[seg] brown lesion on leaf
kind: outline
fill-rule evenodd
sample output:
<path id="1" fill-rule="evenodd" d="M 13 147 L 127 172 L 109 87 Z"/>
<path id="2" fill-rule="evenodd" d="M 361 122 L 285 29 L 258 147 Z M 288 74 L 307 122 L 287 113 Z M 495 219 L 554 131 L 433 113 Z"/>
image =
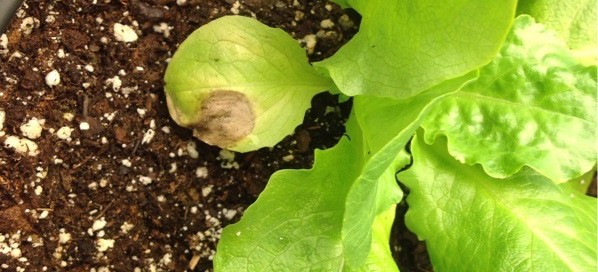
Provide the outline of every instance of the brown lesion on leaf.
<path id="1" fill-rule="evenodd" d="M 251 103 L 245 94 L 237 91 L 229 90 L 214 90 L 201 99 L 200 106 L 196 116 L 188 118 L 176 107 L 168 94 L 166 95 L 168 107 L 172 118 L 180 125 L 193 129 L 193 135 L 204 142 L 223 148 L 229 148 L 252 133 L 255 123 L 255 114 Z"/>
<path id="2" fill-rule="evenodd" d="M 218 146 L 222 148 L 230 147 L 250 134 L 255 126 L 255 115 L 251 103 L 245 94 L 237 91 L 227 90 L 219 90 L 211 92 L 202 102 L 199 122 L 193 126 L 195 137 L 209 144 Z"/>

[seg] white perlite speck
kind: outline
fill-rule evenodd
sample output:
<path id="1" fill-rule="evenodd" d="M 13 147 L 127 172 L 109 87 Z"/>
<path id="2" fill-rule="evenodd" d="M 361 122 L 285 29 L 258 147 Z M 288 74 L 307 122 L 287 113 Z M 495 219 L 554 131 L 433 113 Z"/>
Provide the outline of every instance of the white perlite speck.
<path id="1" fill-rule="evenodd" d="M 187 145 L 187 151 L 188 153 L 191 158 L 196 159 L 199 157 L 199 154 L 196 148 L 196 143 L 194 141 L 190 141 Z"/>
<path id="2" fill-rule="evenodd" d="M 224 209 L 223 212 L 224 217 L 229 220 L 231 220 L 237 213 L 237 211 L 232 209 L 228 210 L 229 209 Z"/>
<path id="3" fill-rule="evenodd" d="M 90 127 L 89 123 L 85 122 L 81 122 L 79 125 L 80 130 L 85 131 L 85 130 L 89 130 L 90 128 Z"/>
<path id="4" fill-rule="evenodd" d="M 235 153 L 231 151 L 224 149 L 222 149 L 219 153 L 220 158 L 227 161 L 234 161 L 235 159 Z"/>
<path id="5" fill-rule="evenodd" d="M 233 168 L 238 169 L 239 167 L 238 163 L 234 161 L 235 157 L 235 153 L 231 151 L 223 149 L 222 149 L 219 154 L 219 158 L 222 159 L 221 167 L 225 169 L 231 169 Z"/>
<path id="6" fill-rule="evenodd" d="M 205 167 L 198 167 L 196 170 L 196 177 L 200 178 L 204 178 L 208 177 L 208 169 Z"/>
<path id="7" fill-rule="evenodd" d="M 148 185 L 152 183 L 152 179 L 149 177 L 145 176 L 141 176 L 140 175 L 139 180 L 143 185 Z"/>
<path id="8" fill-rule="evenodd" d="M 21 32 L 26 35 L 30 35 L 34 28 L 35 28 L 39 27 L 40 23 L 40 22 L 37 18 L 31 17 L 26 17 L 28 18 L 24 18 L 20 26 Z"/>
<path id="9" fill-rule="evenodd" d="M 6 34 L 2 34 L 1 36 L 0 34 L 0 54 L 2 54 L 3 55 L 8 53 L 8 38 Z"/>
<path id="10" fill-rule="evenodd" d="M 74 119 L 74 114 L 73 114 L 69 112 L 63 114 L 63 119 L 64 119 L 70 122 Z"/>
<path id="11" fill-rule="evenodd" d="M 54 69 L 45 76 L 45 83 L 49 86 L 51 87 L 59 85 L 61 81 L 59 72 L 55 69 Z"/>
<path id="12" fill-rule="evenodd" d="M 241 6 L 240 2 L 239 1 L 235 1 L 232 6 L 230 10 L 233 14 L 238 15 L 240 11 L 239 9 Z"/>
<path id="13" fill-rule="evenodd" d="M 317 38 L 315 34 L 308 34 L 310 35 L 306 35 L 302 40 L 305 42 L 305 46 L 307 50 L 308 54 L 310 54 L 310 55 L 314 53 L 315 47 L 317 43 Z"/>
<path id="14" fill-rule="evenodd" d="M 137 34 L 130 26 L 121 24 L 119 23 L 115 23 L 113 28 L 114 32 L 114 37 L 115 35 L 116 40 L 124 42 L 133 42 L 137 40 L 138 39 L 138 35 Z"/>
<path id="15" fill-rule="evenodd" d="M 172 261 L 172 255 L 171 253 L 168 253 L 164 254 L 164 255 L 160 261 L 160 263 L 166 266 L 170 264 Z"/>
<path id="16" fill-rule="evenodd" d="M 130 223 L 126 222 L 124 222 L 121 226 L 120 228 L 122 233 L 123 232 L 125 234 L 129 232 L 129 231 L 133 229 L 134 225 Z"/>
<path id="17" fill-rule="evenodd" d="M 123 159 L 121 162 L 123 166 L 130 167 L 132 166 L 132 162 L 131 164 L 130 160 L 126 159 Z"/>
<path id="18" fill-rule="evenodd" d="M 42 187 L 38 185 L 38 187 L 37 185 L 34 191 L 35 195 L 39 195 L 37 196 L 41 195 L 42 191 L 43 193 L 43 189 Z"/>
<path id="19" fill-rule="evenodd" d="M 89 72 L 94 72 L 94 67 L 92 65 L 88 64 L 83 68 Z"/>
<path id="20" fill-rule="evenodd" d="M 49 213 L 49 211 L 47 210 L 43 210 L 45 211 L 42 211 L 38 218 L 40 219 L 44 219 L 48 217 Z"/>
<path id="21" fill-rule="evenodd" d="M 209 195 L 212 191 L 213 187 L 213 185 L 209 185 L 207 186 L 202 188 L 202 196 L 205 197 Z"/>
<path id="22" fill-rule="evenodd" d="M 175 163 L 171 163 L 169 171 L 170 174 L 171 172 L 171 174 L 176 172 L 177 170 L 177 164 Z"/>
<path id="23" fill-rule="evenodd" d="M 294 155 L 290 154 L 288 155 L 287 155 L 282 158 L 284 162 L 285 161 L 286 162 L 290 162 L 290 161 L 294 160 Z"/>
<path id="24" fill-rule="evenodd" d="M 95 231 L 97 231 L 103 229 L 107 224 L 107 222 L 104 217 L 101 218 L 95 221 L 94 222 L 92 226 L 92 230 Z"/>
<path id="25" fill-rule="evenodd" d="M 45 22 L 49 24 L 51 24 L 55 22 L 56 20 L 55 16 L 51 15 L 47 15 L 49 16 L 46 16 Z"/>
<path id="26" fill-rule="evenodd" d="M 15 258 L 16 259 L 20 257 L 21 257 L 22 252 L 18 247 L 16 248 L 11 249 L 10 253 L 11 257 Z"/>
<path id="27" fill-rule="evenodd" d="M 39 152 L 38 147 L 36 143 L 28 139 L 22 139 L 16 136 L 11 135 L 6 138 L 4 142 L 5 147 L 15 149 L 15 151 L 22 154 L 26 154 L 30 156 L 35 156 L 39 154 Z"/>
<path id="28" fill-rule="evenodd" d="M 152 129 L 148 129 L 144 134 L 141 144 L 146 144 L 150 143 L 153 138 L 155 135 L 155 131 Z"/>
<path id="29" fill-rule="evenodd" d="M 59 238 L 59 243 L 61 244 L 65 244 L 70 241 L 72 237 L 70 233 L 66 233 L 64 229 L 60 229 Z"/>
<path id="30" fill-rule="evenodd" d="M 4 48 L 5 50 L 8 46 L 8 38 L 6 34 L 2 34 L 1 36 L 0 34 L 0 47 Z"/>
<path id="31" fill-rule="evenodd" d="M 163 22 L 158 25 L 154 25 L 153 28 L 154 32 L 164 34 L 162 35 L 166 38 L 170 37 L 170 31 L 174 28 L 166 23 Z"/>
<path id="32" fill-rule="evenodd" d="M 115 240 L 113 239 L 103 239 L 101 238 L 96 241 L 96 249 L 100 252 L 104 252 L 108 250 L 109 248 L 113 248 L 115 243 Z"/>
<path id="33" fill-rule="evenodd" d="M 20 128 L 22 135 L 30 139 L 36 139 L 40 137 L 43 129 L 42 125 L 46 122 L 44 119 L 38 119 L 34 117 L 33 118 L 28 121 L 28 122 L 21 125 Z"/>
<path id="34" fill-rule="evenodd" d="M 136 110 L 139 115 L 139 116 L 143 118 L 146 115 L 147 111 L 146 109 L 141 108 L 137 108 Z"/>
<path id="35" fill-rule="evenodd" d="M 122 82 L 119 76 L 115 76 L 112 78 L 110 78 L 105 81 L 106 84 L 111 84 L 114 91 L 118 91 L 121 87 L 122 86 Z"/>
<path id="36" fill-rule="evenodd" d="M 320 26 L 323 28 L 327 29 L 328 28 L 332 28 L 334 26 L 334 22 L 331 21 L 333 20 L 327 19 L 320 21 Z"/>
<path id="37" fill-rule="evenodd" d="M 74 129 L 71 128 L 67 126 L 63 126 L 56 132 L 56 136 L 60 139 L 65 140 L 69 139 L 71 136 L 71 134 Z"/>

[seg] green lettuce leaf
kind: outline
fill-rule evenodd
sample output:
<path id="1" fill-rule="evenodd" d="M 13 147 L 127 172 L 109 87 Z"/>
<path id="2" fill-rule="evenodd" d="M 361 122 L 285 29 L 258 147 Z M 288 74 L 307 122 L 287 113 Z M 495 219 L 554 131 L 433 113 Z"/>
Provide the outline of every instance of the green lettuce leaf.
<path id="1" fill-rule="evenodd" d="M 342 229 L 344 245 L 349 250 L 347 264 L 355 266 L 359 266 L 367 256 L 371 239 L 372 223 L 375 217 L 400 199 L 400 195 L 396 194 L 394 190 L 399 190 L 395 182 L 395 172 L 409 163 L 409 158 L 403 151 L 407 143 L 434 105 L 445 95 L 459 89 L 478 75 L 475 71 L 462 76 L 445 82 L 421 94 L 406 100 L 397 100 L 386 98 L 363 96 L 356 96 L 353 103 L 355 115 L 364 135 L 364 150 L 368 159 L 360 175 L 350 189 L 345 206 L 346 213 L 343 220 L 344 224 Z"/>
<path id="2" fill-rule="evenodd" d="M 350 272 L 399 272 L 389 247 L 389 243 L 392 227 L 394 222 L 396 205 L 392 205 L 389 209 L 376 216 L 372 226 L 372 247 L 367 258 L 366 262 L 363 266 L 356 269 L 348 268 L 343 271 Z"/>
<path id="3" fill-rule="evenodd" d="M 351 186 L 360 175 L 366 160 L 362 134 L 353 114 L 347 124 L 347 137 L 343 138 L 335 147 L 325 151 L 317 151 L 314 167 L 309 170 L 284 170 L 276 172 L 271 178 L 266 188 L 255 203 L 248 208 L 240 222 L 226 227 L 219 242 L 215 262 L 215 269 L 219 271 L 279 271 L 283 270 L 302 271 L 325 271 L 349 269 L 352 256 L 361 253 L 356 248 L 346 248 L 344 238 L 350 239 L 353 237 L 343 237 L 344 217 L 345 213 L 357 213 L 366 214 L 367 208 L 349 211 L 344 209 Z M 394 199 L 393 203 L 389 203 L 385 210 L 400 200 L 402 194 L 395 180 L 394 171 L 380 180 L 381 195 Z M 371 227 L 376 215 L 369 222 L 368 236 L 372 235 Z M 361 263 L 354 265 L 355 270 L 366 263 L 365 256 Z M 365 250 L 366 258 L 372 246 L 371 241 Z M 409 163 L 405 157 L 403 165 Z"/>
<path id="4" fill-rule="evenodd" d="M 407 201 L 410 207 L 406 215 L 406 224 L 420 239 L 425 240 L 435 271 L 597 271 L 597 200 L 578 192 L 566 184 L 558 185 L 528 168 L 506 179 L 496 179 L 487 175 L 479 165 L 471 166 L 465 165 L 456 160 L 447 152 L 445 138 L 438 139 L 434 145 L 426 145 L 419 135 L 411 142 L 414 162 L 410 169 L 399 174 L 398 179 L 409 187 L 410 191 Z"/>
<path id="5" fill-rule="evenodd" d="M 539 22 L 556 31 L 559 36 L 563 39 L 574 52 L 575 55 L 587 65 L 596 65 L 598 50 L 597 35 L 598 37 L 597 8 L 597 4 L 595 0 L 569 0 L 565 1 L 557 0 L 524 0 L 519 2 L 518 9 L 518 13 L 529 14 Z"/>
<path id="6" fill-rule="evenodd" d="M 347 138 L 343 138 L 337 146 L 329 150 L 316 152 L 315 166 L 310 170 L 282 170 L 273 175 L 264 191 L 253 205 L 247 209 L 241 221 L 224 229 L 215 260 L 216 270 L 229 271 L 271 271 L 283 266 L 294 271 L 311 270 L 351 270 L 375 267 L 397 267 L 394 263 L 379 263 L 393 258 L 372 255 L 372 250 L 379 253 L 388 246 L 388 241 L 381 244 L 379 234 L 385 227 L 379 226 L 380 216 L 401 199 L 402 194 L 396 182 L 395 173 L 410 162 L 409 157 L 403 150 L 408 141 L 433 106 L 444 95 L 457 90 L 477 76 L 476 71 L 448 81 L 411 99 L 399 100 L 360 96 L 354 98 L 354 111 L 347 125 Z M 379 132 L 380 125 L 386 126 L 384 132 Z M 310 248 L 318 249 L 316 253 L 312 252 Z"/>
<path id="7" fill-rule="evenodd" d="M 244 152 L 267 146 L 273 146 L 294 130 L 301 123 L 313 96 L 334 86 L 330 78 L 321 76 L 308 62 L 305 52 L 294 39 L 282 30 L 269 27 L 254 19 L 238 16 L 226 16 L 213 21 L 203 26 L 191 34 L 179 47 L 168 66 L 165 76 L 165 88 L 172 117 L 178 124 L 200 130 L 206 126 L 201 124 L 203 111 L 202 104 L 214 91 L 233 91 L 243 94 L 249 102 L 252 113 L 248 114 L 240 113 L 241 117 L 251 119 L 241 125 L 253 121 L 254 125 L 250 129 L 250 133 L 243 138 L 218 144 L 218 140 L 201 139 L 209 143 L 235 151 Z M 227 115 L 235 114 L 236 107 L 229 107 L 233 109 L 225 109 Z M 233 132 L 239 130 L 232 127 Z"/>
<path id="8" fill-rule="evenodd" d="M 216 271 L 283 271 L 287 270 L 300 271 L 327 271 L 338 270 L 343 267 L 345 261 L 343 244 L 341 234 L 344 205 L 352 181 L 357 177 L 364 162 L 362 141 L 359 129 L 353 116 L 348 122 L 347 127 L 349 138 L 345 137 L 333 148 L 323 151 L 316 151 L 314 167 L 309 170 L 281 170 L 272 175 L 267 186 L 255 203 L 246 210 L 240 222 L 226 227 L 223 231 L 214 262 Z"/>
<path id="9" fill-rule="evenodd" d="M 422 125 L 426 133 L 426 142 L 431 143 L 438 135 L 445 134 L 448 138 L 450 153 L 461 161 L 470 164 L 480 163 L 491 177 L 503 178 L 512 175 L 526 165 L 558 183 L 568 181 L 589 171 L 596 164 L 596 113 L 596 67 L 580 66 L 562 42 L 540 24 L 536 24 L 532 18 L 525 15 L 518 18 L 498 57 L 491 63 L 481 69 L 479 79 L 459 91 L 448 96 L 434 109 Z"/>
<path id="10" fill-rule="evenodd" d="M 511 25 L 516 6 L 516 0 L 484 1 L 470 1 L 466 0 L 444 1 L 421 0 L 415 1 L 373 0 L 348 0 L 348 4 L 362 14 L 362 21 L 359 32 L 333 56 L 313 65 L 326 69 L 336 84 L 343 93 L 352 96 L 361 94 L 405 99 L 425 91 L 446 80 L 463 75 L 491 61 L 498 51 Z"/>

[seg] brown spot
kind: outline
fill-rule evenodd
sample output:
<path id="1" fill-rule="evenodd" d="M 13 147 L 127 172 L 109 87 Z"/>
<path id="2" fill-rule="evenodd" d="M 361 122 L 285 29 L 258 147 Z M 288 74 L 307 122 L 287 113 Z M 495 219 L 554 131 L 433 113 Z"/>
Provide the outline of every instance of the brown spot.
<path id="1" fill-rule="evenodd" d="M 245 94 L 236 91 L 224 90 L 220 90 L 210 93 L 203 101 L 201 107 L 201 116 L 199 121 L 194 128 L 194 136 L 203 141 L 209 144 L 218 146 L 222 148 L 226 148 L 231 146 L 251 133 L 255 124 L 255 116 L 250 102 Z"/>

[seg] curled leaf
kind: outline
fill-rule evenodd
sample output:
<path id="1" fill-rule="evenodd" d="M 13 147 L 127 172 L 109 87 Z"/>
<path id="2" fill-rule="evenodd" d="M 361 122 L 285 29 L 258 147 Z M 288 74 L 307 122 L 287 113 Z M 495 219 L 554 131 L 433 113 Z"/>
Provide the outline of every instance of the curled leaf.
<path id="1" fill-rule="evenodd" d="M 308 62 L 305 52 L 294 39 L 282 30 L 269 27 L 253 19 L 239 16 L 226 16 L 213 21 L 203 26 L 191 34 L 181 45 L 173 57 L 167 69 L 165 77 L 165 90 L 171 116 L 179 125 L 192 128 L 196 137 L 207 143 L 235 151 L 246 152 L 274 145 L 291 133 L 300 124 L 313 96 L 318 93 L 333 88 L 333 84 L 329 78 L 320 75 Z"/>

